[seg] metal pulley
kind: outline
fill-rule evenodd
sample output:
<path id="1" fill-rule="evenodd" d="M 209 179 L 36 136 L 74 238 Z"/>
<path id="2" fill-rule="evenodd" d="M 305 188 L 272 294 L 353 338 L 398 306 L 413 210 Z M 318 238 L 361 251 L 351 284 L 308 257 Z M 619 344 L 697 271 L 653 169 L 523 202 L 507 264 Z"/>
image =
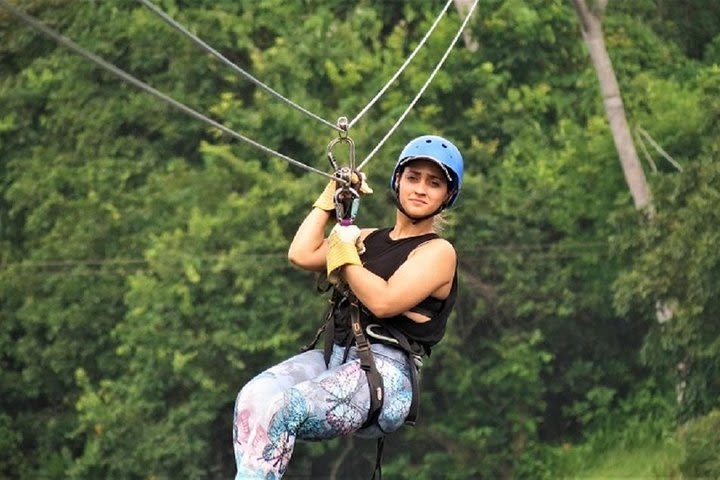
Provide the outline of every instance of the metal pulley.
<path id="1" fill-rule="evenodd" d="M 359 175 L 355 170 L 355 146 L 354 142 L 347 134 L 347 117 L 339 117 L 337 124 L 341 131 L 338 137 L 332 140 L 327 147 L 327 157 L 334 171 L 334 176 L 340 180 L 338 182 L 339 186 L 334 195 L 334 201 L 336 212 L 336 216 L 339 223 L 344 226 L 349 225 L 353 223 L 358 211 L 359 205 L 360 193 L 352 186 L 360 181 Z M 347 166 L 339 167 L 333 150 L 339 143 L 344 143 L 348 145 L 349 155 Z"/>

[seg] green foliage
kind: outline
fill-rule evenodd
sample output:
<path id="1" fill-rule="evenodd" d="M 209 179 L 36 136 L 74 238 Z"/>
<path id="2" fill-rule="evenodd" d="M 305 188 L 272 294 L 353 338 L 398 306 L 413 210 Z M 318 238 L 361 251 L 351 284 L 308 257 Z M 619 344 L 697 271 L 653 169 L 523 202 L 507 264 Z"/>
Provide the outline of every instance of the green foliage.
<path id="1" fill-rule="evenodd" d="M 679 467 L 682 474 L 688 478 L 717 478 L 720 474 L 720 457 L 719 453 L 720 437 L 720 410 L 715 409 L 706 415 L 694 419 L 685 426 L 680 436 L 683 448 L 683 456 Z"/>
<path id="2" fill-rule="evenodd" d="M 674 441 L 667 441 L 661 443 L 651 444 L 629 449 L 619 448 L 598 452 L 596 457 L 588 462 L 577 462 L 581 465 L 576 469 L 572 469 L 562 476 L 557 475 L 553 478 L 578 479 L 633 478 L 665 480 L 681 478 L 678 469 L 678 464 L 680 456 L 680 449 Z M 587 458 L 591 454 L 586 452 L 572 452 Z M 585 463 L 590 463 L 589 467 Z"/>
<path id="3" fill-rule="evenodd" d="M 406 433 L 408 441 L 421 447 L 393 462 L 391 472 L 396 472 L 403 478 L 434 478 L 440 470 L 448 472 L 449 478 L 464 479 L 483 477 L 494 478 L 515 470 L 534 475 L 538 472 L 530 468 L 533 450 L 537 443 L 537 431 L 544 407 L 543 396 L 545 389 L 540 375 L 551 358 L 543 348 L 540 332 L 508 334 L 498 342 L 474 341 L 470 349 L 463 344 L 470 339 L 454 331 L 435 355 L 439 358 L 426 367 L 432 375 L 424 378 L 423 388 L 424 392 L 421 424 Z M 504 413 L 500 416 L 496 415 L 497 410 Z"/>
<path id="4" fill-rule="evenodd" d="M 718 329 L 714 320 L 718 311 L 717 297 L 713 292 L 717 291 L 717 267 L 719 260 L 714 246 L 718 241 L 716 201 L 719 193 L 716 186 L 720 170 L 715 162 L 704 162 L 690 165 L 682 174 L 661 178 L 655 183 L 658 211 L 652 222 L 647 222 L 633 235 L 620 236 L 619 244 L 627 253 L 635 252 L 632 267 L 620 275 L 615 286 L 615 301 L 620 311 L 652 317 L 657 310 L 661 315 L 647 338 L 643 351 L 645 362 L 660 372 L 673 372 L 679 387 L 680 413 L 684 419 L 707 412 L 716 404 L 720 389 L 718 382 Z"/>
<path id="5" fill-rule="evenodd" d="M 632 392 L 623 399 L 618 399 L 615 392 L 605 387 L 599 387 L 589 392 L 584 402 L 579 402 L 574 406 L 581 420 L 587 422 L 583 442 L 566 441 L 551 452 L 549 461 L 554 477 L 575 478 L 626 476 L 649 476 L 653 478 L 667 478 L 677 466 L 679 448 L 675 439 L 674 400 L 664 384 L 651 379 L 635 387 Z"/>
<path id="6" fill-rule="evenodd" d="M 386 194 L 387 174 L 406 138 L 430 131 L 453 138 L 466 156 L 466 177 L 458 208 L 448 214 L 446 232 L 460 254 L 461 293 L 448 335 L 425 367 L 421 422 L 389 440 L 385 471 L 394 478 L 554 478 L 582 455 L 594 459 L 607 448 L 640 449 L 666 441 L 673 422 L 672 396 L 680 386 L 682 419 L 702 414 L 718 406 L 717 195 L 720 114 L 716 7 L 680 10 L 686 2 L 611 2 L 605 20 L 606 37 L 632 125 L 644 128 L 684 169 L 680 172 L 645 143 L 658 172 L 650 175 L 657 213 L 652 221 L 637 219 L 619 167 L 598 90 L 572 7 L 565 1 L 485 1 L 470 23 L 477 52 L 457 45 L 428 91 L 366 169 L 377 194 L 362 202 L 362 226 L 392 223 L 393 207 Z M 10 478 L 227 478 L 233 475 L 230 420 L 235 393 L 250 378 L 312 338 L 324 301 L 313 293 L 313 277 L 290 267 L 284 253 L 300 219 L 325 181 L 227 137 L 147 96 L 32 31 L 0 10 L 0 416 L 0 476 Z M 236 1 L 186 2 L 163 0 L 158 5 L 257 78 L 325 119 L 356 115 L 398 69 L 431 25 L 443 2 Z M 324 147 L 335 134 L 212 59 L 136 2 L 41 1 L 18 3 L 72 39 L 161 90 L 267 146 L 321 169 L 328 169 Z M 461 20 L 452 12 L 393 86 L 351 131 L 361 160 L 385 135 L 436 65 Z M 298 444 L 292 469 L 314 477 L 327 476 L 346 443 Z M 364 478 L 371 467 L 372 446 L 358 442 L 339 470 L 343 479 Z M 656 301 L 673 308 L 673 319 L 660 325 L 655 320 Z"/>

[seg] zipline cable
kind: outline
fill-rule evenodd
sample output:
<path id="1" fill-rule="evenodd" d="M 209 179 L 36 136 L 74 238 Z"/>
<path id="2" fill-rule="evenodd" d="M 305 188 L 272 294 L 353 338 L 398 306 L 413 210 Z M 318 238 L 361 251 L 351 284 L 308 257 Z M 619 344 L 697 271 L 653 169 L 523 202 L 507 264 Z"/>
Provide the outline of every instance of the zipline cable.
<path id="1" fill-rule="evenodd" d="M 334 129 L 340 131 L 344 131 L 337 126 L 304 108 L 276 91 L 225 57 L 218 51 L 194 34 L 149 0 L 137 0 L 144 5 L 168 24 L 183 34 L 200 47 L 214 56 L 226 65 L 272 95 L 282 100 L 292 107 Z M 353 127 L 361 118 L 382 96 L 402 73 L 426 42 L 446 13 L 453 0 L 448 0 L 428 31 L 410 55 L 385 85 L 355 117 L 347 125 L 346 131 Z"/>
<path id="2" fill-rule="evenodd" d="M 137 0 L 140 2 L 172 27 L 176 29 L 186 36 L 203 49 L 210 53 L 226 65 L 256 85 L 270 94 L 283 101 L 293 108 L 322 123 L 337 131 L 342 131 L 338 126 L 295 103 L 270 87 L 231 61 L 219 52 L 175 20 L 149 0 Z"/>
<path id="3" fill-rule="evenodd" d="M 350 129 L 379 99 L 387 90 L 396 79 L 397 79 L 419 51 L 424 45 L 429 37 L 435 29 L 446 12 L 453 0 L 448 0 L 443 9 L 434 22 L 428 31 L 414 50 L 393 76 L 375 96 L 348 124 L 348 129 Z"/>
<path id="4" fill-rule="evenodd" d="M 461 25 L 446 51 L 418 93 L 407 108 L 379 143 L 365 158 L 356 169 L 361 170 L 367 163 L 372 158 L 399 126 L 417 102 L 442 66 L 468 23 L 479 1 L 475 0 Z"/>
<path id="5" fill-rule="evenodd" d="M 258 149 L 282 159 L 301 168 L 338 181 L 344 181 L 332 175 L 296 160 L 261 144 L 239 133 L 170 97 L 83 48 L 64 36 L 46 26 L 35 18 L 15 7 L 5 0 L 0 0 L 0 4 L 13 15 L 70 50 L 92 62 L 123 80 L 152 95 L 186 114 L 204 122 L 235 138 L 251 145 Z"/>

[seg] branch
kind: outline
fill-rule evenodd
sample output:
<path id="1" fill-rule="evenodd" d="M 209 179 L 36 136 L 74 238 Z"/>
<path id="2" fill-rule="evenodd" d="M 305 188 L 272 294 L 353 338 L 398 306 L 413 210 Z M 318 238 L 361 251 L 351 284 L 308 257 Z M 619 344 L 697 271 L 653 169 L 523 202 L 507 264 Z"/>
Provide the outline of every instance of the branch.
<path id="1" fill-rule="evenodd" d="M 483 320 L 491 329 L 498 330 L 502 327 L 503 321 L 500 319 L 498 303 L 499 303 L 497 290 L 494 287 L 483 282 L 480 277 L 474 274 L 467 262 L 460 259 L 458 270 L 460 275 L 465 283 L 484 300 L 489 311 L 488 319 L 484 319 L 473 315 L 468 315 L 469 321 L 463 321 L 462 309 L 458 309 L 458 328 L 465 339 Z"/>
<path id="2" fill-rule="evenodd" d="M 680 164 L 676 161 L 657 143 L 647 131 L 640 127 L 636 127 L 636 131 L 646 139 L 662 156 L 678 170 L 682 173 L 683 169 Z"/>
<path id="3" fill-rule="evenodd" d="M 650 165 L 653 173 L 657 173 L 657 167 L 648 151 L 644 141 L 636 127 L 635 136 L 637 142 L 640 146 L 644 156 L 647 161 Z"/>
<path id="4" fill-rule="evenodd" d="M 459 272 L 468 284 L 472 286 L 488 303 L 489 305 L 496 306 L 498 301 L 498 296 L 496 290 L 491 286 L 485 283 L 476 275 L 471 272 L 469 266 L 466 262 L 461 259 L 460 264 Z"/>

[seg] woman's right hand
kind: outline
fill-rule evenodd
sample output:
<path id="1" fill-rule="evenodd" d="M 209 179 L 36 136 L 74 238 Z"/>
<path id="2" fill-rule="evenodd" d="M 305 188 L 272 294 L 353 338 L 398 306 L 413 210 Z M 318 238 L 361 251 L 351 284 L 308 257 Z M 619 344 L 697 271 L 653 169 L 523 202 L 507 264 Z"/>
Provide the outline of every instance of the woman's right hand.
<path id="1" fill-rule="evenodd" d="M 330 180 L 323 191 L 313 204 L 313 207 L 318 208 L 325 211 L 330 212 L 335 210 L 334 199 L 335 193 L 337 189 L 337 182 L 334 180 Z"/>
<path id="2" fill-rule="evenodd" d="M 313 204 L 313 207 L 326 211 L 335 211 L 335 197 L 338 187 L 337 181 L 331 180 L 320 195 Z M 357 171 L 353 171 L 351 175 L 351 187 L 361 195 L 368 195 L 374 193 L 367 182 L 367 179 L 365 173 Z M 340 176 L 337 171 L 334 176 Z"/>

